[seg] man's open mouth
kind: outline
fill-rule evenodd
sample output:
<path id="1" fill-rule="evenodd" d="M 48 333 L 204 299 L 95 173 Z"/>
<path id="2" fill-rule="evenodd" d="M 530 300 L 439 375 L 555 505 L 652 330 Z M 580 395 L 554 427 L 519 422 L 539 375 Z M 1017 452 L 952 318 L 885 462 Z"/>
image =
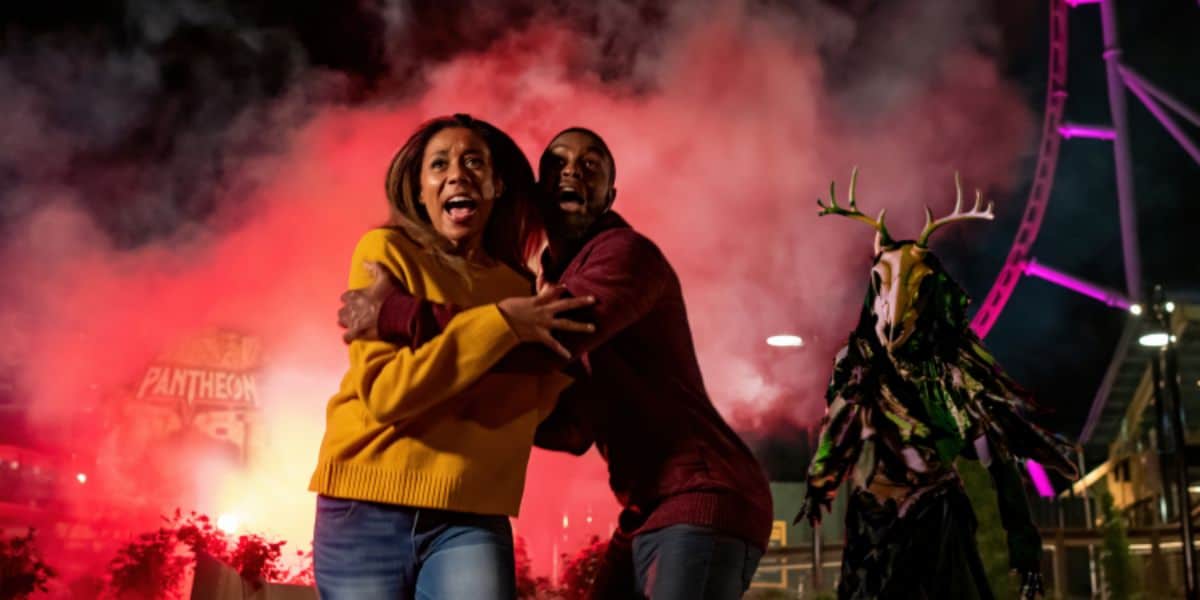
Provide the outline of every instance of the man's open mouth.
<path id="1" fill-rule="evenodd" d="M 444 204 L 443 209 L 451 218 L 455 223 L 462 223 L 474 216 L 477 211 L 478 205 L 477 201 L 464 196 L 457 196 L 452 198 Z"/>
<path id="2" fill-rule="evenodd" d="M 558 201 L 560 208 L 568 209 L 572 209 L 576 207 L 581 207 L 585 204 L 583 196 L 577 191 L 573 189 L 560 189 L 558 195 Z"/>

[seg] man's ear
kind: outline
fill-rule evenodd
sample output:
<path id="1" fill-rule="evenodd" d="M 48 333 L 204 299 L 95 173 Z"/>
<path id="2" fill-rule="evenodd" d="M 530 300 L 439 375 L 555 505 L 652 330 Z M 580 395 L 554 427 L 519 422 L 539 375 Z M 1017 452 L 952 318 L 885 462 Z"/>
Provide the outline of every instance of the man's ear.
<path id="1" fill-rule="evenodd" d="M 498 177 L 494 177 L 494 186 L 496 190 L 496 197 L 502 196 L 504 192 L 504 183 L 502 179 Z"/>
<path id="2" fill-rule="evenodd" d="M 614 203 L 617 193 L 617 188 L 611 188 L 608 196 L 609 196 L 604 210 L 605 212 L 610 211 Z"/>

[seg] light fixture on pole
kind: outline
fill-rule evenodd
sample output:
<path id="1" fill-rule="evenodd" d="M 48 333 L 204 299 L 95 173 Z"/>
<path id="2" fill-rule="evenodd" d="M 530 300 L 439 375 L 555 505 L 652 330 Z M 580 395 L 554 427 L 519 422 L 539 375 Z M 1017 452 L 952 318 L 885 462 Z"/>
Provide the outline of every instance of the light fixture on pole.
<path id="1" fill-rule="evenodd" d="M 1176 341 L 1175 336 L 1170 335 L 1165 331 L 1151 331 L 1139 337 L 1139 344 L 1143 346 L 1160 348 L 1165 346 L 1170 342 Z"/>
<path id="2" fill-rule="evenodd" d="M 791 334 L 779 334 L 770 336 L 766 340 L 767 344 L 774 347 L 799 347 L 803 346 L 803 340 L 800 336 Z"/>

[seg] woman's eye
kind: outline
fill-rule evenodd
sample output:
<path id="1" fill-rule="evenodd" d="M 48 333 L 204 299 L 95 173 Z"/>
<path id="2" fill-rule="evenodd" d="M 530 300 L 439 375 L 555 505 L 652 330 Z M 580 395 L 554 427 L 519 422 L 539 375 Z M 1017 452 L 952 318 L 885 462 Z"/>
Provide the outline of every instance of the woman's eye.
<path id="1" fill-rule="evenodd" d="M 430 163 L 430 167 L 434 169 L 440 169 L 446 167 L 446 161 L 443 159 L 436 159 Z"/>

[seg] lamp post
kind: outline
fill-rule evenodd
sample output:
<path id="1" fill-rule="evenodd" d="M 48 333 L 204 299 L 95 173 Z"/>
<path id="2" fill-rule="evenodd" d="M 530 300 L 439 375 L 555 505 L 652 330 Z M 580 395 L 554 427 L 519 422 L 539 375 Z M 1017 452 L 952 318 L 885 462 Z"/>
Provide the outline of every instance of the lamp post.
<path id="1" fill-rule="evenodd" d="M 1171 326 L 1171 315 L 1175 309 L 1173 303 L 1166 299 L 1162 287 L 1156 284 L 1150 296 L 1152 302 L 1150 314 L 1158 330 L 1142 337 L 1143 345 L 1158 345 L 1160 349 L 1154 360 L 1162 362 L 1162 396 L 1171 400 L 1170 420 L 1175 450 L 1174 459 L 1178 513 L 1180 518 L 1184 567 L 1185 596 L 1189 600 L 1197 600 L 1197 579 L 1195 551 L 1193 544 L 1192 509 L 1187 472 L 1186 436 L 1183 423 L 1183 411 L 1179 381 L 1177 349 Z"/>

